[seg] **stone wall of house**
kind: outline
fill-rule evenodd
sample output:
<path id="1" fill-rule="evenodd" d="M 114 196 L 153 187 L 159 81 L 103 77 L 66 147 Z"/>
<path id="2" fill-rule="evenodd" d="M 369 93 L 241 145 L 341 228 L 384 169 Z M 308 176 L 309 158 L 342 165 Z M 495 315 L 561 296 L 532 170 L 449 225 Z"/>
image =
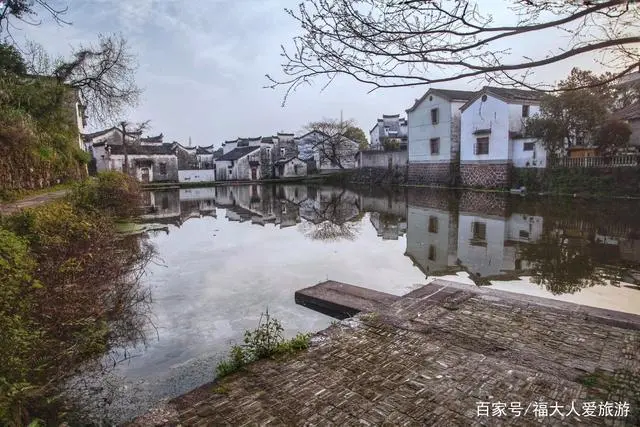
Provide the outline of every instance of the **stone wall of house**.
<path id="1" fill-rule="evenodd" d="M 461 195 L 459 202 L 459 211 L 466 214 L 496 216 L 503 218 L 508 217 L 508 193 L 488 192 L 464 191 Z"/>
<path id="2" fill-rule="evenodd" d="M 431 209 L 437 209 L 443 211 L 454 212 L 457 217 L 457 200 L 455 194 L 451 191 L 446 189 L 432 188 L 426 188 L 410 187 L 407 191 L 407 202 L 409 206 Z"/>
<path id="3" fill-rule="evenodd" d="M 408 166 L 408 183 L 411 184 L 451 185 L 453 181 L 454 175 L 453 165 L 447 161 L 443 163 L 410 163 Z"/>
<path id="4" fill-rule="evenodd" d="M 384 167 L 372 167 L 360 168 L 350 171 L 347 181 L 353 184 L 384 185 L 397 185 L 406 183 L 407 172 L 407 168 L 398 166 L 391 169 Z"/>
<path id="5" fill-rule="evenodd" d="M 460 173 L 461 185 L 465 187 L 500 188 L 508 188 L 510 185 L 511 165 L 508 163 L 495 164 L 497 163 L 462 163 L 460 166 Z"/>

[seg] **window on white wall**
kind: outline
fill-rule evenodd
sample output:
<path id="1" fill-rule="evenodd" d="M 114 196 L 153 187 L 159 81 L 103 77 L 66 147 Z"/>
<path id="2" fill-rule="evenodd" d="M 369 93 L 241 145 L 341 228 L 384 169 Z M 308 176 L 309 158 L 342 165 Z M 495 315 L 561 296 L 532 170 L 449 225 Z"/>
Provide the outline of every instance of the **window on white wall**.
<path id="1" fill-rule="evenodd" d="M 522 108 L 522 117 L 525 118 L 529 117 L 530 113 L 530 106 L 528 105 L 523 105 Z"/>
<path id="2" fill-rule="evenodd" d="M 474 146 L 474 154 L 478 155 L 489 154 L 489 137 L 480 137 L 482 138 L 477 138 L 476 143 Z"/>
<path id="3" fill-rule="evenodd" d="M 431 139 L 430 140 L 430 153 L 431 155 L 435 155 L 440 154 L 440 138 L 433 138 Z"/>
<path id="4" fill-rule="evenodd" d="M 534 151 L 535 143 L 533 142 L 525 142 L 523 145 L 523 151 Z"/>
<path id="5" fill-rule="evenodd" d="M 437 108 L 433 108 L 435 109 L 431 109 L 431 123 L 434 124 L 434 125 L 439 123 L 439 109 Z"/>

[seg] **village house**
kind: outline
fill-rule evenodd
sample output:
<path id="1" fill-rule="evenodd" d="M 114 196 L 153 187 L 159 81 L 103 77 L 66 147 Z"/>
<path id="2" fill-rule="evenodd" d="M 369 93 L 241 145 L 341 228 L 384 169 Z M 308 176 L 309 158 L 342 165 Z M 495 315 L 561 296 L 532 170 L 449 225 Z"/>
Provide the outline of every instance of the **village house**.
<path id="1" fill-rule="evenodd" d="M 546 167 L 546 151 L 541 141 L 534 138 L 527 138 L 523 134 L 526 119 L 539 112 L 541 93 L 527 90 L 504 88 L 485 87 L 471 98 L 461 107 L 460 166 L 460 176 L 462 185 L 470 187 L 505 187 L 509 185 L 510 167 Z"/>
<path id="2" fill-rule="evenodd" d="M 401 149 L 406 149 L 408 137 L 407 120 L 404 118 L 400 118 L 399 114 L 394 115 L 383 115 L 381 119 L 377 119 L 377 123 L 370 131 L 370 149 L 375 150 L 384 150 L 384 141 L 389 140 L 397 141 Z"/>
<path id="3" fill-rule="evenodd" d="M 416 100 L 411 108 L 407 109 L 408 133 L 408 182 L 413 183 L 422 183 L 446 185 L 455 183 L 460 150 L 460 139 L 461 117 L 460 108 L 474 96 L 475 92 L 443 89 L 429 89 L 421 98 Z"/>
<path id="4" fill-rule="evenodd" d="M 260 147 L 259 143 L 262 138 L 255 138 L 253 140 L 259 142 L 256 145 L 250 144 L 250 139 L 231 141 L 226 141 L 223 145 L 223 155 L 215 160 L 216 181 L 235 180 L 257 180 L 262 179 L 260 164 Z"/>
<path id="5" fill-rule="evenodd" d="M 106 170 L 119 171 L 125 171 L 125 158 L 127 159 L 128 171 L 131 175 L 136 177 L 141 183 L 158 182 L 177 182 L 179 178 L 178 175 L 178 162 L 173 150 L 172 144 L 162 143 L 163 144 L 146 145 L 136 143 L 126 146 L 126 156 L 125 153 L 125 148 L 122 144 L 110 146 L 105 144 L 105 151 L 106 155 L 100 164 L 108 166 Z"/>
<path id="6" fill-rule="evenodd" d="M 112 171 L 124 171 L 125 153 L 127 158 L 129 173 L 142 182 L 167 181 L 178 182 L 178 162 L 173 150 L 173 144 L 163 143 L 163 135 L 141 137 L 141 131 L 125 135 L 126 147 L 123 146 L 123 131 L 115 126 L 101 131 L 83 135 L 83 141 L 87 150 L 92 156 L 93 168 L 95 172 Z"/>

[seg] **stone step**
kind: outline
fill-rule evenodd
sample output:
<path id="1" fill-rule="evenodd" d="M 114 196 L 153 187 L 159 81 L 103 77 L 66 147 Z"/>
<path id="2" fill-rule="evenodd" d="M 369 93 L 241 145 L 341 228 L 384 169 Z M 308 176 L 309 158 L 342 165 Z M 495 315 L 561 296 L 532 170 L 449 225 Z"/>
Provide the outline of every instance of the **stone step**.
<path id="1" fill-rule="evenodd" d="M 336 318 L 343 319 L 354 315 L 360 312 L 373 312 L 389 306 L 401 297 L 394 295 L 336 281 L 326 281 L 318 284 L 295 292 L 295 301 L 296 303 Z"/>

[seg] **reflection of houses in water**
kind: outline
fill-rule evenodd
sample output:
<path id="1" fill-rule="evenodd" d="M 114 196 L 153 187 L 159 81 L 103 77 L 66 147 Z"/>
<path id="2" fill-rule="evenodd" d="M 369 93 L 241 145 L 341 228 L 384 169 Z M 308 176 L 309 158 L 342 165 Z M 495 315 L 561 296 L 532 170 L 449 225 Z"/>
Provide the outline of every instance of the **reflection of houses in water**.
<path id="1" fill-rule="evenodd" d="M 382 238 L 382 240 L 397 240 L 407 232 L 407 222 L 401 217 L 391 214 L 376 212 L 370 212 L 370 222 L 377 232 L 377 236 Z"/>
<path id="2" fill-rule="evenodd" d="M 148 191 L 143 193 L 143 203 L 146 213 L 141 217 L 144 221 L 155 222 L 168 223 L 180 226 L 189 219 L 204 216 L 216 217 L 215 202 L 209 190 L 213 189 L 185 189 L 179 190 Z"/>
<path id="3" fill-rule="evenodd" d="M 405 255 L 409 257 L 417 267 L 427 275 L 438 275 L 456 271 L 457 250 L 457 233 L 458 223 L 457 212 L 452 212 L 440 209 L 409 205 L 407 209 L 407 247 Z"/>
<path id="4" fill-rule="evenodd" d="M 458 259 L 468 272 L 478 277 L 494 277 L 509 272 L 525 270 L 529 267 L 523 264 L 519 257 L 519 244 L 532 243 L 540 239 L 543 229 L 543 221 L 542 217 L 515 213 L 508 218 L 485 215 L 475 215 L 461 211 L 459 218 L 458 243 Z"/>

